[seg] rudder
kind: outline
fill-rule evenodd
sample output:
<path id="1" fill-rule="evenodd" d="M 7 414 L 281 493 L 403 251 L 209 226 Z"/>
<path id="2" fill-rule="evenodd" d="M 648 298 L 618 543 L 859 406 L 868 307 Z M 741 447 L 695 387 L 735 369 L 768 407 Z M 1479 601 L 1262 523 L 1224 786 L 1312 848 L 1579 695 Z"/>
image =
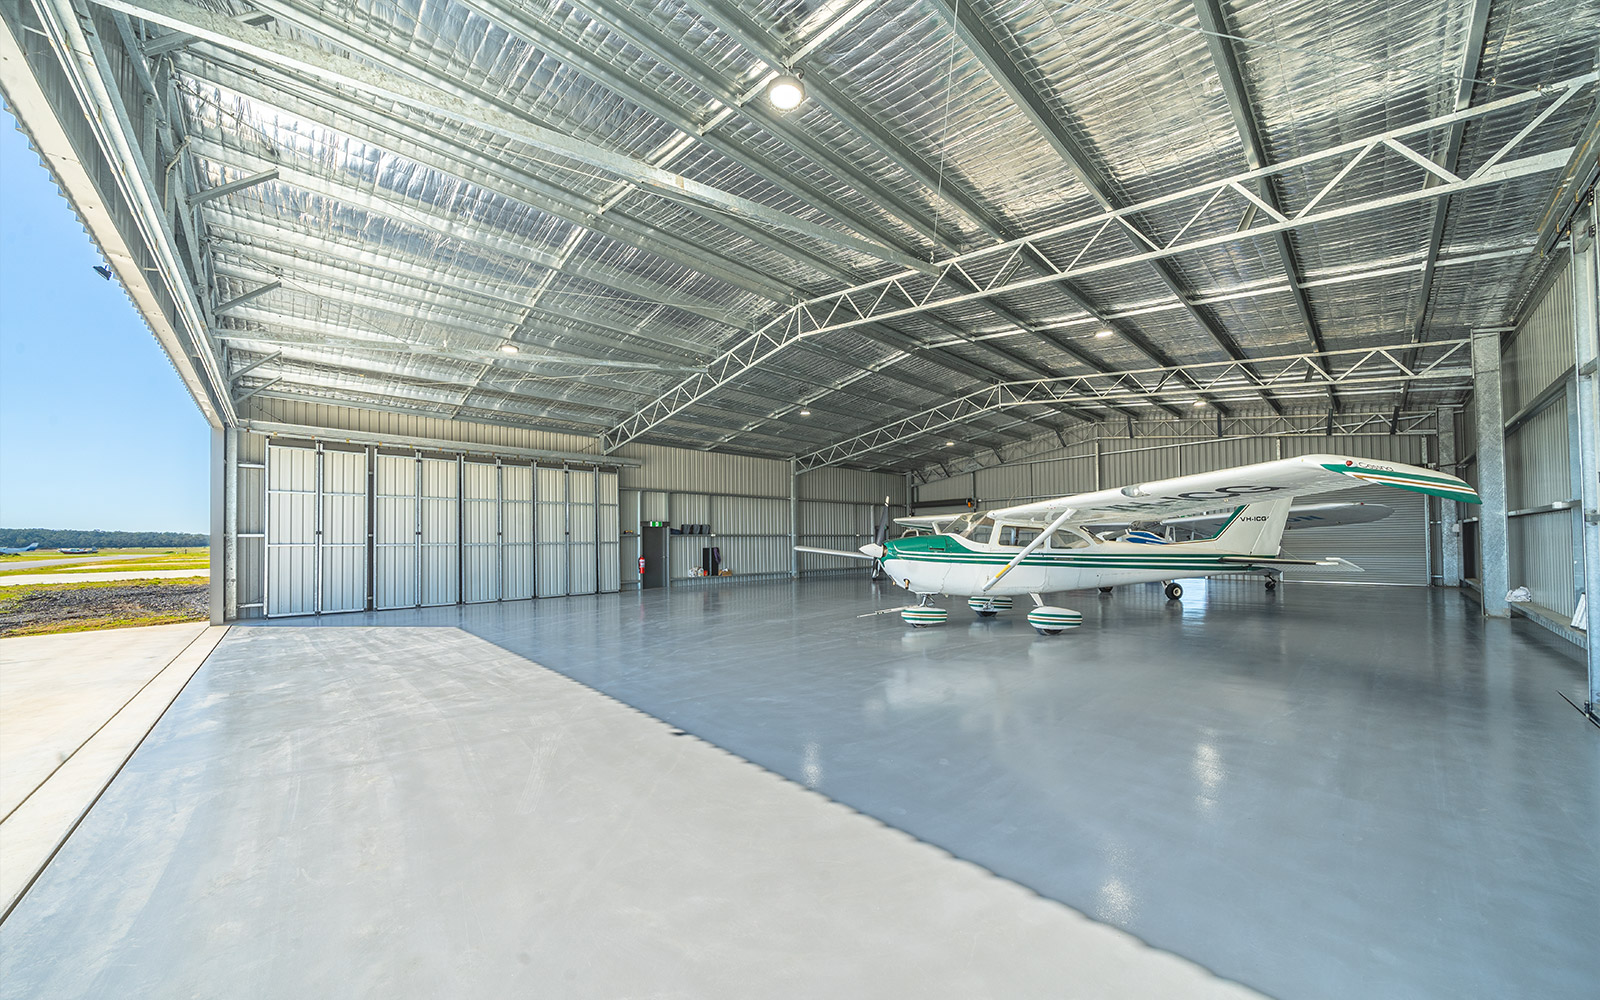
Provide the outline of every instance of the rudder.
<path id="1" fill-rule="evenodd" d="M 1238 509 L 1219 533 L 1210 540 L 1209 545 L 1246 555 L 1276 556 L 1279 552 L 1288 512 L 1294 498 L 1284 498 L 1275 500 L 1250 504 Z"/>

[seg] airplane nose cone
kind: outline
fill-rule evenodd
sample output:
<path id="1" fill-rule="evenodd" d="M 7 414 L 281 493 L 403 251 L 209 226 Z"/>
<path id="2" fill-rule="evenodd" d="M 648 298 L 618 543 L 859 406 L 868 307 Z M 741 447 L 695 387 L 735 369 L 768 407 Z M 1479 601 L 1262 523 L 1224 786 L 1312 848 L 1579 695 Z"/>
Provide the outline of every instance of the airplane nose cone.
<path id="1" fill-rule="evenodd" d="M 859 547 L 858 551 L 873 558 L 882 558 L 885 551 L 884 546 L 876 544 L 866 544 Z"/>

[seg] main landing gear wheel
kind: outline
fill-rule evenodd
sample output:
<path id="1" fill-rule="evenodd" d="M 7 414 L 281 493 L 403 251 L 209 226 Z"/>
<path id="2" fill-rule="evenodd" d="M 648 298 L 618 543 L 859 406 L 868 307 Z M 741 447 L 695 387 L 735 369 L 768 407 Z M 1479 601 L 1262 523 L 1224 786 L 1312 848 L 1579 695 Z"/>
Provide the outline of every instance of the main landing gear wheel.
<path id="1" fill-rule="evenodd" d="M 1113 587 L 1103 586 L 1098 588 L 1099 593 L 1105 594 L 1109 594 L 1113 592 Z"/>
<path id="2" fill-rule="evenodd" d="M 1183 589 L 1180 584 L 1173 582 L 1165 585 L 1165 595 L 1168 600 L 1177 600 L 1181 598 L 1183 593 Z"/>
<path id="3" fill-rule="evenodd" d="M 1064 631 L 1080 627 L 1084 616 L 1079 612 L 1066 608 L 1042 606 L 1029 613 L 1027 620 L 1039 635 L 1057 635 Z"/>

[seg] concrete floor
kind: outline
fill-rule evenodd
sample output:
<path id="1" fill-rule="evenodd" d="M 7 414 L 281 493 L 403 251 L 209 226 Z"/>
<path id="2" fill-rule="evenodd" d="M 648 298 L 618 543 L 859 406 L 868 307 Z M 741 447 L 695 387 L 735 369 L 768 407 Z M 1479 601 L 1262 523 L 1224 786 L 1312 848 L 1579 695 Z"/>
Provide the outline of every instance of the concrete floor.
<path id="1" fill-rule="evenodd" d="M 1600 979 L 1600 739 L 1555 693 L 1579 694 L 1584 681 L 1576 652 L 1528 622 L 1484 622 L 1461 594 L 1404 589 L 1290 585 L 1269 596 L 1257 584 L 1188 582 L 1182 603 L 1169 605 L 1154 585 L 1059 599 L 1086 614 L 1085 628 L 1056 638 L 1038 638 L 1016 614 L 981 622 L 957 607 L 943 629 L 907 630 L 894 615 L 856 616 L 904 601 L 855 577 L 799 583 L 701 585 L 672 591 L 304 620 L 235 629 L 142 750 L 0 933 L 6 995 L 28 995 L 46 967 L 131 975 L 126 958 L 165 935 L 189 947 L 166 955 L 239 983 L 306 938 L 304 921 L 255 925 L 251 918 L 320 899 L 369 946 L 392 932 L 392 917 L 339 909 L 339 873 L 388 871 L 395 858 L 434 853 L 446 871 L 481 871 L 467 882 L 424 883 L 440 912 L 404 911 L 398 922 L 474 914 L 493 928 L 505 924 L 505 893 L 533 870 L 499 838 L 471 835 L 509 767 L 542 772 L 530 688 L 470 673 L 489 654 L 441 659 L 399 625 L 458 630 L 559 672 L 904 832 L 1226 977 L 1278 997 L 1587 997 Z M 917 935 L 944 943 L 941 927 L 903 931 L 918 902 L 898 897 L 879 922 L 868 905 L 834 951 L 807 953 L 809 962 L 864 964 L 849 943 L 879 927 L 911 962 Z M 748 921 L 807 905 L 798 889 L 775 904 L 758 890 L 729 897 Z M 461 724 L 452 699 L 487 695 L 505 708 L 497 728 Z M 244 919 L 177 917 L 207 893 L 248 904 Z M 256 772 L 291 776 L 275 798 L 239 793 Z M 680 948 L 717 948 L 721 938 L 681 931 L 708 924 L 668 921 Z M 417 755 L 458 761 L 429 780 L 394 763 Z M 1005 963 L 1069 939 L 1061 927 L 1031 938 Z M 1189 988 L 1129 983 L 1126 995 L 1189 995 Z M 341 782 L 308 800 L 305 781 L 330 772 Z M 418 967 L 439 969 L 438 947 L 421 946 Z M 1004 905 L 957 922 L 982 929 Z M 828 857 L 846 864 L 871 852 L 851 846 Z M 899 980 L 905 995 L 925 995 L 923 981 Z M 305 735 L 291 741 L 283 725 L 299 718 Z M 97 872 L 136 870 L 109 885 Z M 587 912 L 577 892 L 563 914 Z M 757 856 L 783 857 L 792 840 Z"/>
<path id="2" fill-rule="evenodd" d="M 0 639 L 0 915 L 7 913 L 228 629 L 199 623 Z"/>

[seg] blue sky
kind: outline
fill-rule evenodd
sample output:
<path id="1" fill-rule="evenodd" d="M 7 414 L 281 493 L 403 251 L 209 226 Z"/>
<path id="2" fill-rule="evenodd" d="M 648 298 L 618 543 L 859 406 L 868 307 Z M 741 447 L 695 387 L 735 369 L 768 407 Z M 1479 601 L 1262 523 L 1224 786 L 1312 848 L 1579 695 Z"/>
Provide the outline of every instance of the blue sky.
<path id="1" fill-rule="evenodd" d="M 0 526 L 208 532 L 210 428 L 165 355 L 117 281 L 105 281 L 91 269 L 104 262 L 7 111 L 0 111 Z"/>

